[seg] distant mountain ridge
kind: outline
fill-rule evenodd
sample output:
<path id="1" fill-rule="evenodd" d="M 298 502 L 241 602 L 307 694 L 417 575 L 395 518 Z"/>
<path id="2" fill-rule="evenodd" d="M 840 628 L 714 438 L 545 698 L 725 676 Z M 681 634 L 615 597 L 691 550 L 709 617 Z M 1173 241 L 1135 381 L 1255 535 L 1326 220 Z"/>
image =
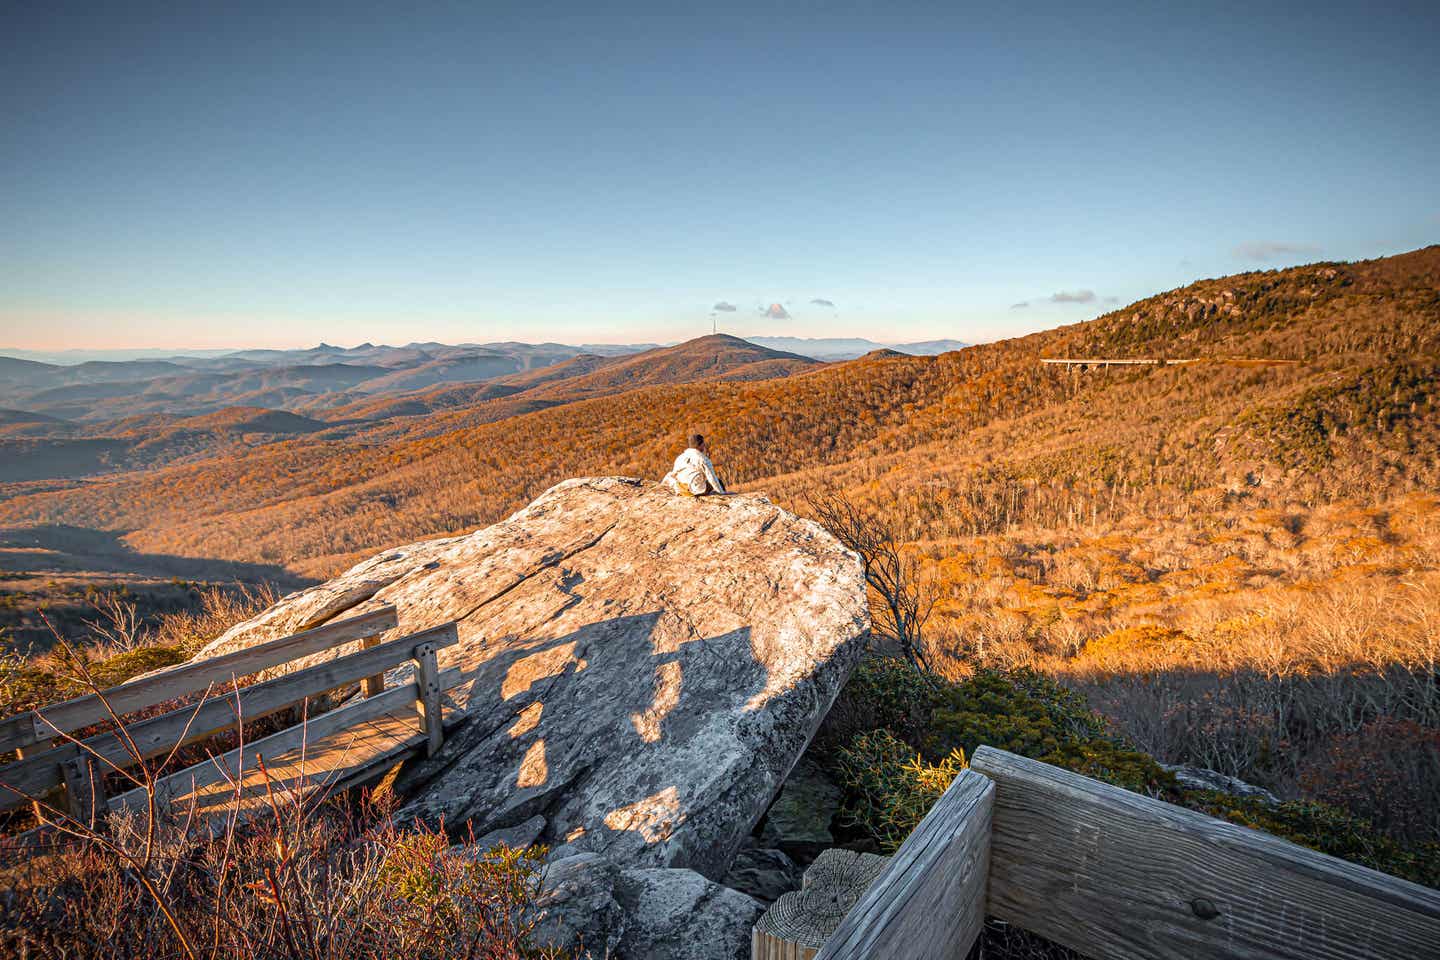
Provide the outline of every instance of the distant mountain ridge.
<path id="1" fill-rule="evenodd" d="M 909 355 L 934 355 L 963 347 L 955 340 L 886 345 L 861 338 L 762 337 L 748 340 L 722 333 L 671 346 L 496 342 L 455 344 L 414 342 L 400 346 L 366 343 L 346 348 L 326 343 L 303 349 L 257 349 L 116 359 L 95 359 L 142 351 L 68 352 L 66 364 L 0 353 L 0 407 L 92 425 L 151 415 L 204 416 L 233 406 L 264 407 L 333 420 L 331 409 L 370 418 L 429 410 L 506 396 L 540 385 L 527 379 L 532 371 L 543 381 L 571 380 L 563 392 L 568 399 L 665 382 L 686 382 L 712 375 L 707 365 L 719 364 L 724 375 L 745 380 L 787 375 L 806 363 L 849 360 L 886 349 Z M 696 350 L 727 352 L 725 359 L 698 356 Z M 635 368 L 619 363 L 627 357 L 647 357 Z M 742 371 L 730 368 L 763 360 L 767 364 Z M 559 366 L 577 361 L 589 369 Z M 574 379 L 580 373 L 592 377 L 588 382 Z"/>
<path id="2" fill-rule="evenodd" d="M 150 379 L 93 381 L 95 362 L 52 368 L 19 359 L 0 366 L 0 386 L 23 398 L 27 408 L 0 408 L 0 483 L 86 476 L 123 469 L 144 469 L 278 443 L 306 433 L 383 442 L 398 436 L 432 435 L 462 426 L 488 423 L 542 409 L 646 387 L 710 380 L 758 380 L 783 377 L 822 365 L 816 360 L 759 346 L 728 335 L 715 335 L 619 357 L 581 353 L 544 366 L 522 366 L 544 357 L 553 347 L 509 344 L 469 352 L 430 344 L 399 348 L 317 346 L 303 358 L 326 362 L 249 366 L 236 370 L 186 370 L 162 360 L 103 365 L 162 375 Z M 48 379 L 66 381 L 63 385 L 33 388 Z"/>

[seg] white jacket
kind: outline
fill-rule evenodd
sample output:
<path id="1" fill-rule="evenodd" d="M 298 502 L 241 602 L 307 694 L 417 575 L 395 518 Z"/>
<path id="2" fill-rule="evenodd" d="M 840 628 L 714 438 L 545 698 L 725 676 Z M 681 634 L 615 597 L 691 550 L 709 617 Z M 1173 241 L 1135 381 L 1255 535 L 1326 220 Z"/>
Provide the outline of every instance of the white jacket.
<path id="1" fill-rule="evenodd" d="M 675 494 L 688 493 L 698 496 L 707 493 L 726 493 L 724 486 L 718 477 L 711 461 L 704 453 L 692 447 L 687 449 L 676 459 L 673 469 L 663 478 L 662 483 Z"/>

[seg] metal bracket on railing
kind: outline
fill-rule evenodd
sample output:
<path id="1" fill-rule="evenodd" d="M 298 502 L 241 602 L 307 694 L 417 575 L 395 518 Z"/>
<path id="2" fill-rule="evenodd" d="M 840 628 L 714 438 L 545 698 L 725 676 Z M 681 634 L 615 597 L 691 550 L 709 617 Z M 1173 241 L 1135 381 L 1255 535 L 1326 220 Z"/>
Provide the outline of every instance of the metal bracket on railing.
<path id="1" fill-rule="evenodd" d="M 31 713 L 29 718 L 32 725 L 34 740 L 39 741 L 58 736 L 60 732 L 41 716 L 38 711 Z"/>

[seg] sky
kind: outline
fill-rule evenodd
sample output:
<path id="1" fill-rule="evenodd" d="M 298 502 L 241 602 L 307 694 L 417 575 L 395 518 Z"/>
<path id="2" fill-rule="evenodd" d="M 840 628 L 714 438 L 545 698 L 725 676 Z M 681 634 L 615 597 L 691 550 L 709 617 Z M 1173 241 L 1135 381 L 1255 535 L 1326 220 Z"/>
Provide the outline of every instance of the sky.
<path id="1" fill-rule="evenodd" d="M 0 346 L 25 349 L 286 346 L 424 341 L 674 342 L 718 328 L 737 335 L 862 336 L 888 343 L 947 337 L 975 343 L 1080 320 L 1199 278 L 1320 260 L 1363 260 L 1440 241 L 1440 4 L 938 4 L 882 3 L 656 4 L 68 3 L 63 0 L 0 0 Z"/>

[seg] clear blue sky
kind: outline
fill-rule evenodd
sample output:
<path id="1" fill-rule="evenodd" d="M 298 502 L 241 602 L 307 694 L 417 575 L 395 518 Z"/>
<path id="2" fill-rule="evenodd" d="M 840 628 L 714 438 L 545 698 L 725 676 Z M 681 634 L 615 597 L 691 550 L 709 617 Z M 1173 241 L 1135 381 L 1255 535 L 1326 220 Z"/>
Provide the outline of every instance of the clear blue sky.
<path id="1" fill-rule="evenodd" d="M 274 346 L 416 340 L 676 341 L 708 330 L 715 303 L 735 305 L 719 319 L 730 332 L 983 340 L 1090 317 L 1121 303 L 1201 277 L 1312 260 L 1376 257 L 1440 241 L 1440 4 L 974 4 L 769 4 L 635 5 L 484 4 L 69 3 L 0 0 L 0 347 Z M 791 319 L 760 316 L 775 301 Z"/>

